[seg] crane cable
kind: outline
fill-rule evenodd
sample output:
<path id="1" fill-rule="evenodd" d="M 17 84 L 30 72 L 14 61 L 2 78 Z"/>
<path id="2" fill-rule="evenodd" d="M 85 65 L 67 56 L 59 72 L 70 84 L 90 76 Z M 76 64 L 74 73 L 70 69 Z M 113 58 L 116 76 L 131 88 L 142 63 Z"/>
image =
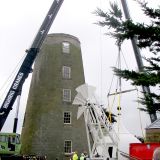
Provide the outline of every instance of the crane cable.
<path id="1" fill-rule="evenodd" d="M 117 94 L 118 96 L 118 105 L 117 109 L 118 111 L 118 115 L 122 114 L 121 113 L 121 94 L 116 92 L 118 91 L 118 84 L 117 82 L 117 85 L 113 99 L 111 103 L 111 106 L 110 104 L 109 97 L 108 99 L 109 95 L 109 94 L 111 90 L 112 82 L 113 84 L 114 75 L 113 75 L 111 83 L 107 97 L 107 106 L 109 113 L 108 119 L 109 123 L 112 123 L 112 112 L 113 108 L 116 98 Z M 119 65 L 121 64 L 120 59 L 120 55 L 122 55 L 123 60 L 127 69 L 129 68 L 128 66 L 122 50 L 120 44 L 118 47 L 118 57 L 116 61 L 116 65 L 114 65 L 119 67 L 116 67 L 120 69 L 121 66 Z M 143 128 L 141 116 L 140 111 L 139 109 L 139 116 L 140 126 L 142 134 L 143 138 L 144 137 Z M 101 100 L 102 98 L 102 49 L 101 49 L 100 49 L 101 57 Z M 120 8 L 121 11 L 122 9 L 122 7 L 120 3 L 119 5 L 117 0 L 115 0 L 115 4 L 116 2 Z M 120 116 L 117 117 L 119 117 L 118 120 L 118 124 L 119 122 L 118 126 L 120 126 Z M 102 41 L 102 37 L 100 36 L 100 45 L 101 45 Z M 136 87 L 137 93 L 137 98 L 139 98 L 138 91 L 138 90 Z M 102 6 L 102 0 L 100 0 L 100 6 Z M 101 35 L 102 35 L 102 31 L 100 28 L 100 35 Z M 138 100 L 138 109 L 139 107 L 139 102 Z M 120 87 L 120 91 L 121 89 L 121 84 L 120 85 L 119 83 Z M 121 79 L 120 81 L 119 79 L 120 83 L 121 83 Z M 100 46 L 100 48 L 102 47 L 103 46 Z"/>
<path id="2" fill-rule="evenodd" d="M 115 100 L 117 95 L 118 95 L 118 105 L 117 109 L 118 111 L 118 115 L 122 114 L 121 113 L 121 97 L 120 91 L 119 93 L 117 92 L 118 90 L 118 82 L 119 84 L 119 92 L 120 90 L 121 92 L 121 82 L 119 78 L 119 83 L 117 78 L 117 85 L 114 96 L 111 106 L 110 107 L 109 97 L 108 100 L 109 116 L 109 121 L 111 124 L 112 120 L 112 112 Z M 128 70 L 128 66 L 127 64 L 121 48 L 122 47 L 119 47 L 118 51 L 118 53 L 119 51 L 117 60 L 116 65 L 119 70 L 121 68 L 120 63 L 120 52 L 124 60 L 125 64 Z M 137 102 L 138 107 L 137 107 L 139 111 L 137 112 L 139 112 L 139 116 L 140 128 L 142 135 L 143 139 L 145 137 L 143 131 L 142 119 L 141 116 L 139 108 L 140 104 L 139 101 L 137 100 L 138 104 Z M 119 132 L 120 120 L 120 116 L 118 116 L 118 134 Z M 140 99 L 139 98 L 139 92 L 137 87 L 134 87 L 137 89 L 135 89 L 137 92 L 137 99 Z M 108 96 L 107 96 L 108 98 L 110 93 L 111 87 L 111 85 L 109 89 Z M 112 86 L 113 80 L 113 76 L 112 79 L 111 84 Z"/>
<path id="3" fill-rule="evenodd" d="M 143 139 L 145 139 L 144 133 L 143 130 L 142 120 L 140 110 L 140 104 L 138 100 L 138 105 L 137 103 L 138 106 L 137 107 L 139 115 L 140 126 Z M 139 92 L 137 88 L 137 96 L 139 100 L 139 98 Z"/>
<path id="4" fill-rule="evenodd" d="M 121 81 L 121 77 L 119 77 L 117 81 L 118 83 L 119 91 L 120 93 L 118 95 L 118 104 L 117 108 L 118 112 L 118 136 L 119 134 L 120 122 L 121 108 L 121 84 L 122 86 Z M 121 47 L 122 46 L 118 45 L 118 69 L 122 70 L 121 69 L 121 57 L 120 50 L 121 52 Z"/>
<path id="5" fill-rule="evenodd" d="M 0 94 L 0 98 L 3 97 L 4 94 L 6 93 L 7 89 L 10 85 L 12 81 L 15 77 L 17 73 L 19 68 L 23 62 L 25 58 L 27 53 L 25 51 L 25 54 L 23 56 L 14 68 L 13 70 L 9 75 L 7 79 L 0 88 L 0 92 L 2 92 L 3 89 L 3 93 Z"/>
<path id="6" fill-rule="evenodd" d="M 141 113 L 139 112 L 141 112 L 139 108 L 141 107 L 139 107 L 140 105 L 139 101 L 137 100 L 138 104 L 137 102 L 138 107 L 136 108 L 140 111 L 138 111 L 139 115 L 140 127 L 143 139 L 144 138 L 145 138 L 143 131 L 143 127 L 142 122 Z M 128 70 L 129 68 L 126 61 L 122 50 L 121 49 L 122 56 L 125 64 L 127 68 Z M 115 1 L 118 5 L 120 10 L 123 11 L 123 8 L 120 2 L 120 5 L 117 0 Z M 137 92 L 137 99 L 140 99 L 139 98 L 139 92 L 137 87 L 135 85 L 135 88 Z"/>
<path id="7" fill-rule="evenodd" d="M 121 78 L 117 79 L 117 82 L 114 96 L 111 107 L 110 108 L 109 96 L 111 89 L 111 88 L 113 81 L 114 75 L 113 75 L 111 83 L 108 94 L 107 98 L 108 96 L 108 102 L 109 116 L 109 121 L 111 124 L 112 120 L 112 111 L 115 100 L 117 95 L 118 95 L 118 105 L 117 109 L 118 111 L 118 115 L 122 114 L 120 113 L 121 107 L 120 108 L 121 94 L 117 92 L 120 91 L 121 91 Z M 118 69 L 121 69 L 121 61 L 120 54 L 121 48 L 122 47 L 118 46 L 118 56 L 116 61 L 116 65 L 114 66 L 117 66 Z M 118 89 L 119 87 L 119 91 Z"/>

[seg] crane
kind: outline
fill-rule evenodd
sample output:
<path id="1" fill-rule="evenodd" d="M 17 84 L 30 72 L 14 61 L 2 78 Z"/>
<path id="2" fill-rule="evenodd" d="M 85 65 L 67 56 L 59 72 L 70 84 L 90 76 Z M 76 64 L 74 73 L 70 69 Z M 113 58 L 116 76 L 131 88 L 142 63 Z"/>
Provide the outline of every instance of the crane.
<path id="1" fill-rule="evenodd" d="M 3 127 L 8 116 L 13 107 L 13 105 L 18 98 L 20 97 L 23 85 L 25 81 L 25 80 L 32 71 L 32 66 L 36 58 L 44 40 L 60 8 L 64 0 L 54 0 L 43 22 L 41 26 L 38 31 L 37 35 L 36 35 L 30 48 L 26 50 L 27 54 L 16 76 L 3 102 L 1 107 L 0 108 L 0 132 L 2 128 Z M 16 132 L 18 118 L 15 118 L 13 130 L 13 132 Z"/>

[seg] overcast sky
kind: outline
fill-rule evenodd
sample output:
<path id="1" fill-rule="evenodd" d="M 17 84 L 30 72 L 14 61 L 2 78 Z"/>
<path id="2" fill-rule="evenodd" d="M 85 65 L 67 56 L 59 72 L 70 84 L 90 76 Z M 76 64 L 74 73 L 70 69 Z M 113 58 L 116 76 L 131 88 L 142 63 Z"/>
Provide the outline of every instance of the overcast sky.
<path id="1" fill-rule="evenodd" d="M 94 24 L 99 18 L 91 13 L 98 7 L 107 11 L 109 7 L 109 0 L 65 0 L 49 32 L 50 33 L 64 33 L 74 35 L 80 40 L 81 44 L 82 53 L 85 76 L 86 83 L 95 86 L 97 89 L 97 93 L 101 102 L 106 106 L 107 98 L 113 75 L 112 69 L 111 67 L 115 66 L 118 52 L 118 50 L 115 44 L 115 40 L 104 35 L 108 28 L 102 28 Z M 53 0 L 6 0 L 0 2 L 0 78 L 0 88 L 1 88 L 13 70 L 24 55 L 25 54 L 25 50 L 29 48 L 45 16 L 53 1 Z M 122 120 L 129 131 L 134 134 L 142 135 L 140 126 L 139 113 L 137 109 L 138 105 L 135 101 L 137 100 L 137 92 L 131 92 L 126 94 L 122 95 L 121 108 L 122 108 L 121 113 Z M 137 70 L 137 67 L 130 42 L 128 41 L 122 46 L 123 53 L 129 69 Z M 20 133 L 25 110 L 26 101 L 30 82 L 30 76 L 26 81 L 23 88 L 23 92 L 20 109 L 18 131 Z M 138 5 L 133 0 L 129 0 L 128 4 L 130 9 L 131 16 L 135 21 L 145 20 Z M 12 124 L 16 106 L 14 108 L 11 112 L 5 126 L 4 125 L 3 131 L 12 131 Z M 143 128 L 150 124 L 149 116 L 141 113 L 143 125 Z M 133 89 L 129 82 L 124 81 L 122 85 L 122 90 L 129 89 Z M 160 0 L 149 0 L 152 5 L 156 6 L 160 4 Z M 4 91 L 0 90 L 0 103 L 3 103 L 1 96 Z M 113 111 L 116 113 L 117 104 L 113 104 Z M 112 84 L 112 92 L 115 91 L 116 84 Z M 116 83 L 116 76 L 114 80 Z M 126 66 L 123 63 L 122 66 Z"/>

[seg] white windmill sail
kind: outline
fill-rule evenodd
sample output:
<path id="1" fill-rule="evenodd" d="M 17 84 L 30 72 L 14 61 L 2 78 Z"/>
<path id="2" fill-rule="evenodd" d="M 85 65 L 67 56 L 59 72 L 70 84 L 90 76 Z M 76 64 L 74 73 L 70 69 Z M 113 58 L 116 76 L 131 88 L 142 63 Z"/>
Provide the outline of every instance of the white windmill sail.
<path id="1" fill-rule="evenodd" d="M 84 84 L 75 89 L 78 92 L 73 102 L 74 105 L 78 105 L 78 109 L 77 118 L 79 118 L 82 114 L 84 115 L 86 128 L 87 133 L 88 143 L 90 158 L 93 160 L 98 159 L 103 160 L 107 160 L 105 159 L 111 160 L 116 158 L 116 151 L 118 143 L 117 141 L 118 137 L 114 131 L 111 125 L 107 119 L 107 117 L 99 104 L 97 104 L 97 101 L 95 97 L 95 87 L 91 86 L 90 87 L 88 84 Z M 110 149 L 113 151 L 111 154 Z"/>

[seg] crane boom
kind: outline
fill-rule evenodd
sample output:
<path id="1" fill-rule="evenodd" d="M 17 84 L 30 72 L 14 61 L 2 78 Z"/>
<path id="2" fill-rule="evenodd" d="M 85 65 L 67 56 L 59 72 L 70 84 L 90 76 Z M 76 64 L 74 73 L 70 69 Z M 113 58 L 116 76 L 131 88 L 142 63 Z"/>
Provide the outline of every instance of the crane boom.
<path id="1" fill-rule="evenodd" d="M 144 67 L 142 59 L 140 52 L 140 50 L 137 45 L 137 41 L 136 37 L 133 37 L 131 40 L 131 41 L 133 48 L 135 56 L 137 63 L 137 64 L 139 71 L 143 71 L 144 69 Z M 121 0 L 122 5 L 126 19 L 129 20 L 127 19 L 131 19 L 129 11 L 127 4 L 127 1 L 125 0 Z M 157 120 L 157 117 L 156 112 L 154 113 L 150 113 L 149 116 L 150 114 L 150 119 L 152 123 L 156 120 Z M 150 88 L 145 86 L 142 86 L 143 93 L 148 94 L 150 93 Z"/>
<path id="2" fill-rule="evenodd" d="M 22 87 L 25 81 L 25 80 L 28 76 L 28 75 L 32 70 L 32 66 L 45 38 L 56 16 L 64 0 L 54 0 L 43 22 L 31 46 L 27 51 L 27 54 L 16 76 L 5 98 L 0 109 L 0 130 L 1 130 L 10 112 L 11 109 L 12 111 L 12 107 L 17 97 L 17 96 L 21 94 Z"/>

